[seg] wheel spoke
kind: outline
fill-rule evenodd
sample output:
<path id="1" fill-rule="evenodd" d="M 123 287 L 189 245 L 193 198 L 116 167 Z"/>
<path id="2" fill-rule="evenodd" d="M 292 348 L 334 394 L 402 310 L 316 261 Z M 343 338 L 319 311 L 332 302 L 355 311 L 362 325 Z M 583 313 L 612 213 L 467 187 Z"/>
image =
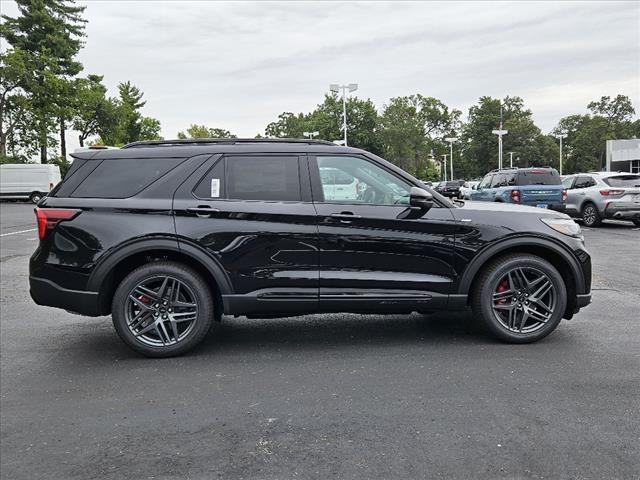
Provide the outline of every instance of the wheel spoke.
<path id="1" fill-rule="evenodd" d="M 506 291 L 498 292 L 494 293 L 493 296 L 494 301 L 500 300 L 511 297 L 515 292 L 512 290 L 504 290 Z"/>
<path id="2" fill-rule="evenodd" d="M 140 326 L 150 317 L 151 317 L 151 312 L 148 310 L 141 310 L 133 319 L 129 324 L 129 327 L 134 330 L 138 328 Z"/>
<path id="3" fill-rule="evenodd" d="M 195 320 L 197 317 L 197 312 L 195 311 L 192 311 L 188 312 L 181 312 L 173 313 L 172 316 L 172 321 L 178 323 L 180 322 L 191 321 Z"/>
<path id="4" fill-rule="evenodd" d="M 134 332 L 134 335 L 139 337 L 145 334 L 154 329 L 155 329 L 156 325 L 155 322 L 153 322 L 151 323 L 138 332 Z"/>
<path id="5" fill-rule="evenodd" d="M 148 305 L 133 295 L 129 295 L 129 299 L 139 307 L 145 310 L 150 311 L 153 309 Z"/>
<path id="6" fill-rule="evenodd" d="M 138 285 L 133 291 L 134 294 L 139 293 L 141 297 L 142 296 L 145 296 L 154 300 L 158 300 L 157 294 L 156 292 L 142 285 Z"/>

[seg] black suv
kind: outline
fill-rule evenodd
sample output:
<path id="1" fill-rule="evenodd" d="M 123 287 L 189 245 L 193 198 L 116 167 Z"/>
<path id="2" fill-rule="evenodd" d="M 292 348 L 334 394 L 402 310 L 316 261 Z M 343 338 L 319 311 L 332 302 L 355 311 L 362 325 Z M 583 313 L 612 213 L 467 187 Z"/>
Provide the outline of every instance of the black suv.
<path id="1" fill-rule="evenodd" d="M 471 308 L 501 340 L 518 343 L 537 341 L 555 329 L 562 318 L 568 318 L 590 302 L 591 264 L 578 226 L 564 214 L 541 209 L 493 203 L 453 203 L 437 193 L 424 190 L 424 184 L 392 164 L 367 152 L 319 140 L 206 140 L 139 142 L 118 149 L 76 153 L 74 163 L 64 179 L 36 208 L 40 244 L 30 260 L 30 293 L 35 302 L 91 316 L 112 315 L 115 329 L 126 344 L 147 356 L 168 356 L 185 352 L 200 342 L 223 314 L 265 318 L 326 312 L 386 313 L 430 312 Z"/>

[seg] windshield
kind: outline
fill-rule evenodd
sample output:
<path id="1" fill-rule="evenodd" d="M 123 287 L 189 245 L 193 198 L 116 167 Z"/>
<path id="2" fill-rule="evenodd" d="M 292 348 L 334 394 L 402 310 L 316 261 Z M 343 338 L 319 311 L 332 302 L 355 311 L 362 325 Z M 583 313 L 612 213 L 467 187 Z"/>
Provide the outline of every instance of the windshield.
<path id="1" fill-rule="evenodd" d="M 560 185 L 561 183 L 560 177 L 557 171 L 552 169 L 532 169 L 518 172 L 518 179 L 517 184 L 522 186 L 529 185 Z"/>
<path id="2" fill-rule="evenodd" d="M 621 175 L 619 176 L 613 176 L 602 179 L 606 184 L 612 187 L 640 187 L 640 175 Z"/>

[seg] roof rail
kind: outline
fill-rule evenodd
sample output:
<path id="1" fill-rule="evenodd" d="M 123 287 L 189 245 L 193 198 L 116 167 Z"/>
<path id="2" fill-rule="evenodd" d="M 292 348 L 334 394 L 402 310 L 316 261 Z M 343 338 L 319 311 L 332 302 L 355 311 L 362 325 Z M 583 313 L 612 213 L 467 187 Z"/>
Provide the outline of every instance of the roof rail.
<path id="1" fill-rule="evenodd" d="M 333 142 L 323 140 L 303 139 L 277 138 L 193 138 L 191 139 L 155 140 L 133 142 L 125 145 L 121 148 L 130 148 L 154 146 L 175 146 L 196 145 L 217 144 L 226 145 L 260 143 L 290 143 L 327 145 L 336 146 Z"/>

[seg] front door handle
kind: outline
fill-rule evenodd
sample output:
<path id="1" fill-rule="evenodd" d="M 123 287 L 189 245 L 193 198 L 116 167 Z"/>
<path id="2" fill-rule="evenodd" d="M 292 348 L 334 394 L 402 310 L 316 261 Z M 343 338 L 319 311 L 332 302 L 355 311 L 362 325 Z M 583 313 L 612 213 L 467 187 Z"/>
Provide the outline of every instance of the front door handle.
<path id="1" fill-rule="evenodd" d="M 361 216 L 349 211 L 342 211 L 342 212 L 330 214 L 330 217 L 338 220 L 344 223 L 350 223 L 352 220 L 361 218 Z"/>
<path id="2" fill-rule="evenodd" d="M 203 218 L 208 218 L 211 214 L 215 213 L 220 212 L 220 210 L 206 205 L 199 205 L 201 206 L 187 208 L 187 212 L 191 213 L 195 213 L 197 217 Z"/>

